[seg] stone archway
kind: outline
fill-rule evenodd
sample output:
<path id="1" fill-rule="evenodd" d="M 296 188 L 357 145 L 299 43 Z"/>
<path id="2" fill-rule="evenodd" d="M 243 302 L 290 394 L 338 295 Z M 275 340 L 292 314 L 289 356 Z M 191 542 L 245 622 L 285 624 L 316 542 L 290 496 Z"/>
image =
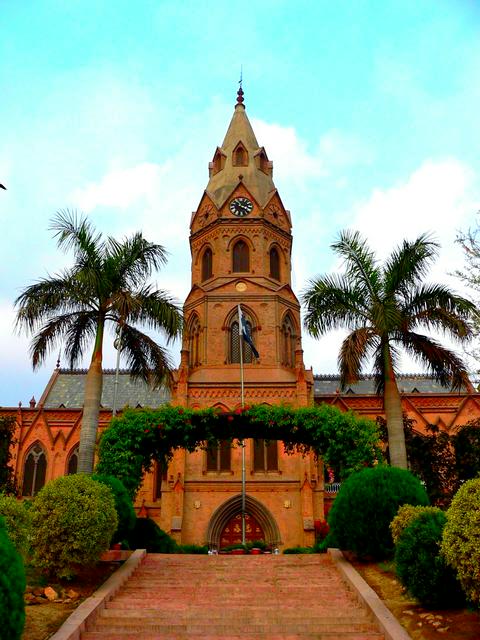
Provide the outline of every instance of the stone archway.
<path id="1" fill-rule="evenodd" d="M 241 512 L 242 506 L 242 498 L 241 494 L 237 494 L 222 504 L 216 509 L 211 518 L 207 530 L 206 541 L 209 546 L 218 548 L 220 544 L 220 537 L 227 523 L 236 515 Z M 281 544 L 280 532 L 277 524 L 273 516 L 266 506 L 254 497 L 247 495 L 245 504 L 246 512 L 252 516 L 258 522 L 264 533 L 266 543 L 275 547 Z"/>

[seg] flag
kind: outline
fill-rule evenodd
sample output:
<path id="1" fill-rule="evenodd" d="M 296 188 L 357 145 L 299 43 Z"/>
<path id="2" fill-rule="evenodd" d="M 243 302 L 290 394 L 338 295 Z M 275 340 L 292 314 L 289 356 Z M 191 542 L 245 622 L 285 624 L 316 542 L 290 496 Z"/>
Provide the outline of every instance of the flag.
<path id="1" fill-rule="evenodd" d="M 250 328 L 248 323 L 245 319 L 242 312 L 240 304 L 238 306 L 238 311 L 240 330 L 242 336 L 244 340 L 250 347 L 255 358 L 259 359 L 259 354 L 254 345 L 250 332 Z"/>

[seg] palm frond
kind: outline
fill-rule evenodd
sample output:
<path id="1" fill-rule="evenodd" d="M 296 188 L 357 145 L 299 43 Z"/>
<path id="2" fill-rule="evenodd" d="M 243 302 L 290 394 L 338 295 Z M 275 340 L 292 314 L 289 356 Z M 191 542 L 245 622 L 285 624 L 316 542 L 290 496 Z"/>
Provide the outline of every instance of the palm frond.
<path id="1" fill-rule="evenodd" d="M 475 319 L 478 314 L 476 307 L 471 301 L 457 295 L 444 285 L 435 284 L 421 286 L 406 296 L 402 302 L 403 312 L 408 328 L 412 329 L 416 326 L 422 326 L 429 329 L 438 330 L 451 335 L 455 338 L 461 340 L 469 339 L 472 334 L 470 321 Z"/>
<path id="2" fill-rule="evenodd" d="M 137 232 L 129 238 L 127 238 L 120 242 L 110 236 L 108 240 L 107 261 L 112 261 L 115 268 L 118 286 L 134 288 L 143 284 L 146 279 L 150 277 L 154 270 L 158 270 L 166 264 L 168 253 L 164 247 L 158 244 L 149 242 L 143 237 L 141 233 Z"/>
<path id="3" fill-rule="evenodd" d="M 378 337 L 370 327 L 361 327 L 351 333 L 343 340 L 338 358 L 338 362 L 341 378 L 341 387 L 343 388 L 348 384 L 353 383 L 358 381 L 364 361 L 368 358 L 375 346 L 375 342 L 378 341 Z"/>
<path id="4" fill-rule="evenodd" d="M 147 285 L 137 292 L 121 291 L 112 299 L 111 308 L 117 313 L 119 317 L 127 319 L 130 324 L 139 324 L 159 332 L 166 337 L 168 342 L 180 336 L 182 331 L 183 319 L 179 304 L 167 292 L 155 289 L 151 286 Z"/>
<path id="5" fill-rule="evenodd" d="M 332 329 L 345 327 L 351 330 L 369 324 L 369 316 L 365 298 L 361 289 L 356 289 L 354 284 L 346 276 L 335 274 L 329 276 L 323 276 L 309 281 L 308 287 L 302 294 L 301 299 L 306 308 L 304 319 L 304 326 L 312 336 L 317 337 Z"/>
<path id="6" fill-rule="evenodd" d="M 69 362 L 69 366 L 72 368 L 82 359 L 88 346 L 95 339 L 98 318 L 96 312 L 79 313 L 76 320 L 65 333 L 64 352 Z"/>
<path id="7" fill-rule="evenodd" d="M 25 288 L 15 301 L 15 307 L 17 308 L 16 327 L 20 329 L 24 328 L 29 332 L 33 332 L 48 318 L 53 314 L 73 313 L 82 310 L 87 304 L 79 294 L 80 290 L 67 271 L 65 274 L 48 279 L 44 279 Z"/>
<path id="8" fill-rule="evenodd" d="M 89 315 L 82 312 L 74 312 L 55 316 L 48 321 L 34 337 L 30 346 L 30 352 L 32 359 L 32 363 L 34 370 L 40 366 L 50 352 L 57 348 L 62 339 L 66 336 L 73 330 L 76 323 L 79 322 L 84 315 Z"/>
<path id="9" fill-rule="evenodd" d="M 386 261 L 383 268 L 384 278 L 384 289 L 386 296 L 390 296 L 396 293 L 407 295 L 411 288 L 425 276 L 431 263 L 438 254 L 439 245 L 431 239 L 430 234 L 423 234 L 413 241 L 404 240 L 401 246 L 394 250 Z"/>
<path id="10" fill-rule="evenodd" d="M 450 387 L 453 389 L 469 388 L 470 384 L 467 370 L 461 358 L 456 354 L 428 336 L 412 332 L 407 332 L 398 336 L 398 340 L 408 352 L 425 365 L 427 369 L 436 380 L 445 387 Z"/>
<path id="11" fill-rule="evenodd" d="M 89 221 L 75 210 L 62 209 L 57 212 L 53 219 L 49 228 L 55 232 L 53 236 L 57 238 L 57 245 L 65 251 L 73 249 L 77 264 L 85 261 L 91 264 L 96 263 L 100 263 L 106 247 L 102 241 L 102 236 L 100 232 L 96 232 Z"/>
<path id="12" fill-rule="evenodd" d="M 360 287 L 368 291 L 372 300 L 376 299 L 379 295 L 381 284 L 381 272 L 378 267 L 374 254 L 368 247 L 366 240 L 362 237 L 358 231 L 345 230 L 341 232 L 338 240 L 331 245 L 331 248 L 344 259 L 347 277 L 352 280 L 357 288 Z"/>
<path id="13" fill-rule="evenodd" d="M 126 361 L 132 377 L 142 379 L 149 384 L 155 387 L 162 385 L 170 386 L 172 381 L 172 376 L 173 364 L 170 358 L 168 351 L 159 345 L 151 338 L 137 329 L 128 324 L 124 324 L 122 335 L 122 354 Z"/>

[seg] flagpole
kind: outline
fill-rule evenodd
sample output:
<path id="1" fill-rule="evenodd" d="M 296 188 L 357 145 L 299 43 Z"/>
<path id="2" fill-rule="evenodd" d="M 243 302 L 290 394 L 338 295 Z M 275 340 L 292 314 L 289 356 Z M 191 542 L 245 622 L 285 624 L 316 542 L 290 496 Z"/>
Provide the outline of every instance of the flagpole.
<path id="1" fill-rule="evenodd" d="M 246 541 L 246 523 L 245 519 L 246 513 L 245 514 L 246 506 L 246 464 L 245 441 L 243 438 L 241 442 L 242 452 L 242 544 L 245 545 Z M 240 360 L 240 371 L 241 393 L 241 407 L 244 408 L 244 378 L 243 355 L 243 343 L 242 318 L 240 304 L 238 306 L 239 334 Z"/>

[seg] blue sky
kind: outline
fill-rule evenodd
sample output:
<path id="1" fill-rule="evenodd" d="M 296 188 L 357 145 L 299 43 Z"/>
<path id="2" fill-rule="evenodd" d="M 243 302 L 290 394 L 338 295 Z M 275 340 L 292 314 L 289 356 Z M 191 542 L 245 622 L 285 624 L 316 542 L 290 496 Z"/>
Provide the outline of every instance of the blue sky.
<path id="1" fill-rule="evenodd" d="M 1 246 L 0 283 L 0 405 L 14 405 L 39 397 L 53 369 L 57 353 L 35 374 L 29 365 L 28 337 L 14 335 L 12 302 L 24 286 L 69 264 L 69 258 L 58 251 L 47 226 L 58 208 L 81 208 L 100 230 L 118 237 L 142 228 L 147 238 L 164 244 L 172 255 L 167 268 L 158 275 L 157 282 L 183 300 L 189 289 L 188 224 L 208 180 L 208 162 L 222 140 L 232 114 L 240 66 L 243 70 L 246 107 L 258 138 L 273 161 L 275 182 L 294 222 L 294 286 L 299 294 L 309 277 L 338 268 L 329 247 L 341 228 L 360 229 L 382 256 L 404 238 L 433 231 L 443 248 L 431 278 L 449 280 L 448 273 L 463 263 L 454 241 L 457 230 L 474 226 L 479 205 L 480 4 L 475 0 L 393 0 L 220 2 L 45 0 L 3 1 L 0 46 L 0 179 L 9 189 L 0 193 Z M 335 372 L 338 334 L 316 342 L 304 337 L 305 362 L 317 373 Z M 107 349 L 107 365 L 113 365 L 112 348 Z M 404 371 L 414 366 L 406 360 Z"/>

